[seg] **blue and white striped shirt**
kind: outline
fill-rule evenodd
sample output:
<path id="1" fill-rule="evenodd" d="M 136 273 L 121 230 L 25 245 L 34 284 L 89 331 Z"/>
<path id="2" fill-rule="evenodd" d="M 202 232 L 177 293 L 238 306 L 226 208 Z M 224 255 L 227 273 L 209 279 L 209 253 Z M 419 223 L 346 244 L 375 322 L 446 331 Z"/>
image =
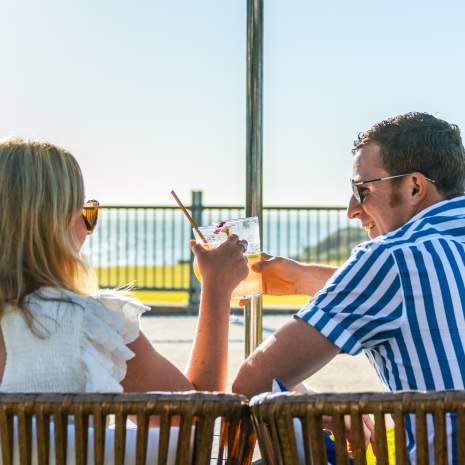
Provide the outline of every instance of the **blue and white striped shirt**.
<path id="1" fill-rule="evenodd" d="M 465 196 L 437 203 L 423 210 L 398 229 L 357 246 L 348 260 L 309 303 L 300 310 L 296 316 L 309 323 L 346 353 L 354 355 L 364 350 L 386 388 L 390 391 L 412 389 L 427 390 L 464 389 L 465 385 Z M 407 432 L 413 449 L 413 425 L 409 424 Z M 455 424 L 448 425 L 455 431 Z"/>

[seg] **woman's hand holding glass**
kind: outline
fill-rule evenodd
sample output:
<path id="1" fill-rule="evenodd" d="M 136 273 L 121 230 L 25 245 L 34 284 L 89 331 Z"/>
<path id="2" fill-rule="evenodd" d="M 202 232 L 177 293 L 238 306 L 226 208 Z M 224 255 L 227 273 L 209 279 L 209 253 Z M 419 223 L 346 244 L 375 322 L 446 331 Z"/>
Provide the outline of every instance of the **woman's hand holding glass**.
<path id="1" fill-rule="evenodd" d="M 191 241 L 191 248 L 196 258 L 202 279 L 202 285 L 204 288 L 209 287 L 213 287 L 218 290 L 223 290 L 231 294 L 240 282 L 246 278 L 249 272 L 247 264 L 247 258 L 244 254 L 247 247 L 247 242 L 243 240 L 239 240 L 238 236 L 233 234 L 227 240 L 217 247 L 209 250 L 206 249 L 201 245 Z"/>

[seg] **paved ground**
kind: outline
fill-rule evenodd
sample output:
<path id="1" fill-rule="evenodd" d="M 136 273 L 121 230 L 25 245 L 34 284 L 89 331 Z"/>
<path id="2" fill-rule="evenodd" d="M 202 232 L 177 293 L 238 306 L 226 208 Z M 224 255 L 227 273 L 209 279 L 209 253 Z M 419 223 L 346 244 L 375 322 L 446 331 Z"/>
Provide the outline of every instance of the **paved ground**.
<path id="1" fill-rule="evenodd" d="M 369 364 L 365 356 L 361 355 L 355 357 L 344 355 L 339 355 L 328 365 L 306 381 L 307 385 L 318 391 L 348 392 L 365 391 L 382 391 L 383 389 L 373 369 Z M 182 370 L 184 369 L 192 343 L 192 336 L 194 332 L 196 317 L 192 316 L 164 316 L 142 318 L 142 329 L 160 353 L 164 355 Z M 230 336 L 230 357 L 229 386 L 234 375 L 244 357 L 244 329 L 242 323 L 242 319 L 233 317 L 231 321 Z M 265 314 L 263 324 L 267 330 L 278 329 L 291 315 L 269 316 Z M 266 331 L 265 337 L 270 333 Z"/>

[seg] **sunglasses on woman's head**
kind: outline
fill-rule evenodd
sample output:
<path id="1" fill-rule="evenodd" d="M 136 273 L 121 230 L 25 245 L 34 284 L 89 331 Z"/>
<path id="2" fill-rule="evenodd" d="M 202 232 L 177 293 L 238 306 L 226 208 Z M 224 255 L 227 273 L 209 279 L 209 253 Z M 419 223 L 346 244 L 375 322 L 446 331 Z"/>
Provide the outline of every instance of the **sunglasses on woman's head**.
<path id="1" fill-rule="evenodd" d="M 82 211 L 82 216 L 84 220 L 86 227 L 88 235 L 92 234 L 96 226 L 98 220 L 99 208 L 99 202 L 96 200 L 88 200 L 84 205 Z"/>

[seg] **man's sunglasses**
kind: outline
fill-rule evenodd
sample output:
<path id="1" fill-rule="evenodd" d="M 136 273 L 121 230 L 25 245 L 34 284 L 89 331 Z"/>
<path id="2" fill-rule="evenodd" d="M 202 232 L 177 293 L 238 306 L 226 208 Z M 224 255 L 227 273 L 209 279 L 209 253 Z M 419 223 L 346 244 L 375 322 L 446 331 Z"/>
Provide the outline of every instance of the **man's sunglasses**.
<path id="1" fill-rule="evenodd" d="M 84 205 L 82 209 L 82 216 L 84 220 L 86 227 L 88 235 L 92 234 L 96 226 L 98 220 L 99 210 L 99 202 L 96 200 L 88 200 Z"/>
<path id="2" fill-rule="evenodd" d="M 403 174 L 385 177 L 380 178 L 376 178 L 364 181 L 354 181 L 354 179 L 350 179 L 353 194 L 358 203 L 362 204 L 366 197 L 365 189 L 362 187 L 366 184 L 376 182 L 397 178 L 404 177 L 414 173 L 406 173 Z M 425 176 L 426 179 L 434 184 L 437 182 Z"/>

